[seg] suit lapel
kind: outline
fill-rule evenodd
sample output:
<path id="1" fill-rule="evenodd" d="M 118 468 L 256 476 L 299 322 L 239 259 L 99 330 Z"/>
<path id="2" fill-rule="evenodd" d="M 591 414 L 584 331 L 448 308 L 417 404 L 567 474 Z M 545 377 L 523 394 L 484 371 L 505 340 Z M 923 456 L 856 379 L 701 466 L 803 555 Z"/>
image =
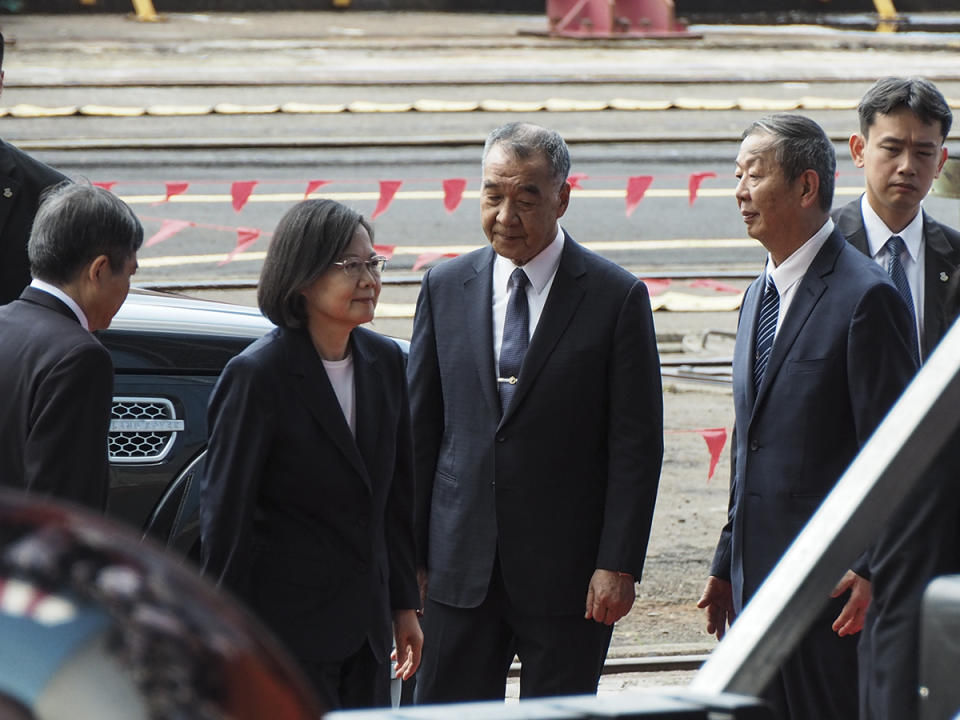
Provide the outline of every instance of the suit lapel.
<path id="1" fill-rule="evenodd" d="M 947 328 L 946 305 L 948 291 L 951 286 L 949 281 L 958 271 L 960 256 L 949 243 L 938 224 L 924 212 L 923 221 L 925 250 L 924 273 L 924 298 L 923 315 L 924 321 L 923 344 L 923 353 L 924 359 L 929 355 Z"/>
<path id="2" fill-rule="evenodd" d="M 564 246 L 559 265 L 545 305 L 523 361 L 516 390 L 508 408 L 500 422 L 502 426 L 522 403 L 531 386 L 571 321 L 585 293 L 580 280 L 585 273 L 583 258 L 583 250 L 570 236 L 565 234 Z"/>
<path id="3" fill-rule="evenodd" d="M 465 325 L 463 329 L 468 335 L 468 347 L 473 349 L 472 353 L 484 399 L 494 417 L 500 415 L 500 404 L 496 380 L 493 345 L 492 292 L 492 273 L 495 254 L 490 247 L 477 254 L 470 270 L 468 270 L 463 284 L 464 292 Z"/>
<path id="4" fill-rule="evenodd" d="M 309 411 L 335 445 L 355 469 L 369 488 L 370 482 L 367 470 L 328 377 L 321 359 L 313 346 L 307 333 L 301 331 L 281 330 L 282 335 L 287 351 L 290 371 L 297 394 L 303 399 Z M 355 378 L 359 378 L 360 370 L 355 356 L 354 363 Z M 358 389 L 357 411 L 359 416 L 361 408 Z"/>
<path id="5" fill-rule="evenodd" d="M 377 361 L 378 359 L 362 330 L 358 329 L 352 333 L 351 342 L 353 348 L 356 401 L 357 434 L 356 441 L 364 471 L 362 475 L 369 488 L 371 480 L 367 463 L 361 459 L 378 457 L 377 443 L 380 436 L 379 427 L 382 416 L 382 400 L 386 391 L 381 368 Z"/>
<path id="6" fill-rule="evenodd" d="M 750 285 L 745 293 L 741 310 L 741 319 L 734 350 L 734 365 L 736 370 L 733 374 L 734 392 L 735 396 L 746 398 L 748 407 L 752 408 L 755 404 L 756 392 L 753 380 L 755 357 L 755 336 L 762 295 L 764 276 L 762 275 Z"/>
<path id="7" fill-rule="evenodd" d="M 861 199 L 843 206 L 836 220 L 836 227 L 849 243 L 866 256 L 871 258 L 867 235 L 861 212 Z"/>
<path id="8" fill-rule="evenodd" d="M 0 228 L 5 227 L 10 212 L 18 197 L 22 181 L 16 177 L 19 173 L 6 144 L 0 141 Z"/>
<path id="9" fill-rule="evenodd" d="M 761 403 L 796 339 L 803 328 L 809 316 L 827 287 L 823 277 L 833 271 L 836 260 L 846 241 L 838 231 L 834 230 L 816 256 L 801 280 L 787 312 L 776 334 L 770 358 L 761 384 L 757 391 L 757 406 Z"/>

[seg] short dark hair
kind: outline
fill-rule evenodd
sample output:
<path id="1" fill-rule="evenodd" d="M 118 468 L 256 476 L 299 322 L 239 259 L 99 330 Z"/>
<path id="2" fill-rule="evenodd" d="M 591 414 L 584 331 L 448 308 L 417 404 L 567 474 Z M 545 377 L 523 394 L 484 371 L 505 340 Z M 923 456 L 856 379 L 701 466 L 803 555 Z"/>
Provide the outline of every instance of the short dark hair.
<path id="1" fill-rule="evenodd" d="M 758 134 L 768 134 L 774 139 L 769 148 L 774 151 L 775 160 L 788 181 L 794 181 L 807 170 L 815 170 L 819 179 L 818 199 L 820 208 L 828 213 L 832 205 L 835 184 L 836 166 L 836 155 L 833 145 L 820 125 L 805 116 L 787 113 L 778 113 L 764 117 L 750 125 L 742 135 L 742 139 Z"/>
<path id="2" fill-rule="evenodd" d="M 359 213 L 335 201 L 327 199 L 311 199 L 299 203 L 290 208 L 280 220 L 268 249 L 259 280 L 257 294 L 258 304 L 263 314 L 277 326 L 294 329 L 304 328 L 307 323 L 305 301 L 301 291 L 329 269 L 343 254 L 360 226 L 364 227 L 373 241 L 373 228 Z"/>
<path id="3" fill-rule="evenodd" d="M 2 71 L 2 65 L 3 61 L 4 51 L 5 40 L 1 31 L 0 33 L 0 71 Z"/>
<path id="4" fill-rule="evenodd" d="M 863 96 L 858 106 L 858 112 L 861 134 L 866 137 L 878 114 L 886 115 L 900 108 L 907 108 L 923 122 L 927 124 L 940 123 L 942 137 L 945 141 L 952 125 L 952 113 L 948 104 L 944 97 L 934 84 L 920 77 L 886 77 L 877 80 Z"/>
<path id="5" fill-rule="evenodd" d="M 489 151 L 496 146 L 503 146 L 516 158 L 525 159 L 538 152 L 547 160 L 553 178 L 558 186 L 568 178 L 571 163 L 569 150 L 564 140 L 556 131 L 533 124 L 522 122 L 513 122 L 501 126 L 493 130 L 486 139 L 483 151 L 483 162 L 485 163 Z"/>
<path id="6" fill-rule="evenodd" d="M 45 191 L 36 214 L 28 243 L 28 251 L 31 273 L 35 278 L 58 285 L 69 283 L 91 262 L 100 255 L 106 255 L 113 273 L 120 272 L 143 243 L 143 227 L 129 206 L 112 192 L 84 181 L 74 183 L 66 181 Z"/>

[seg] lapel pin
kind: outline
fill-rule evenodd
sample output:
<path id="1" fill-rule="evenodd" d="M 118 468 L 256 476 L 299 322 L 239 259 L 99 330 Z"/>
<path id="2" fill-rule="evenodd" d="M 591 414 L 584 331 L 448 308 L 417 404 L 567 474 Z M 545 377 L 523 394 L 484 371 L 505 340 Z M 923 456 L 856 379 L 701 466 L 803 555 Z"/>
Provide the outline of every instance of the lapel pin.
<path id="1" fill-rule="evenodd" d="M 939 278 L 941 282 L 947 282 L 949 278 L 948 274 L 945 272 L 941 271 L 939 275 Z"/>
<path id="2" fill-rule="evenodd" d="M 3 190 L 3 195 L 5 198 L 9 198 L 13 196 L 13 192 L 10 187 L 5 187 Z"/>

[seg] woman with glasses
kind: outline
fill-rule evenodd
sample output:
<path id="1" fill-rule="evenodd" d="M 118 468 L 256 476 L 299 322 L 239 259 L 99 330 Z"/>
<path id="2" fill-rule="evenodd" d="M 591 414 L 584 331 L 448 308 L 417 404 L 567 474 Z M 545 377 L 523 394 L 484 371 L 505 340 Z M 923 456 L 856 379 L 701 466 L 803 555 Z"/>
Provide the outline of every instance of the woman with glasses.
<path id="1" fill-rule="evenodd" d="M 395 342 L 360 326 L 373 320 L 385 259 L 374 252 L 371 226 L 356 212 L 332 200 L 308 200 L 295 205 L 281 219 L 267 253 L 258 288 L 258 303 L 265 316 L 279 326 L 228 363 L 212 392 L 208 411 L 209 443 L 202 483 L 201 536 L 204 571 L 244 600 L 297 658 L 327 709 L 389 705 L 391 640 L 397 641 L 396 676 L 410 678 L 419 663 L 422 638 L 416 613 L 419 603 L 414 560 L 412 455 L 404 354 Z"/>

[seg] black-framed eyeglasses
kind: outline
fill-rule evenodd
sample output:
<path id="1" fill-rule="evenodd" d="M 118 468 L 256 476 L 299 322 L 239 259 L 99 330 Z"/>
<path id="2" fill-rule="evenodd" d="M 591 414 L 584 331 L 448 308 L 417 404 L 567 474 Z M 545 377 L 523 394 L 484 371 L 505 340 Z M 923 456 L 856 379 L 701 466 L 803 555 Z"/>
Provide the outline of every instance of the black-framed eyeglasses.
<path id="1" fill-rule="evenodd" d="M 377 255 L 366 260 L 358 258 L 352 258 L 348 257 L 343 260 L 332 263 L 332 264 L 342 268 L 347 276 L 353 278 L 358 278 L 361 274 L 364 268 L 375 277 L 379 277 L 383 270 L 387 259 L 386 257 Z"/>

